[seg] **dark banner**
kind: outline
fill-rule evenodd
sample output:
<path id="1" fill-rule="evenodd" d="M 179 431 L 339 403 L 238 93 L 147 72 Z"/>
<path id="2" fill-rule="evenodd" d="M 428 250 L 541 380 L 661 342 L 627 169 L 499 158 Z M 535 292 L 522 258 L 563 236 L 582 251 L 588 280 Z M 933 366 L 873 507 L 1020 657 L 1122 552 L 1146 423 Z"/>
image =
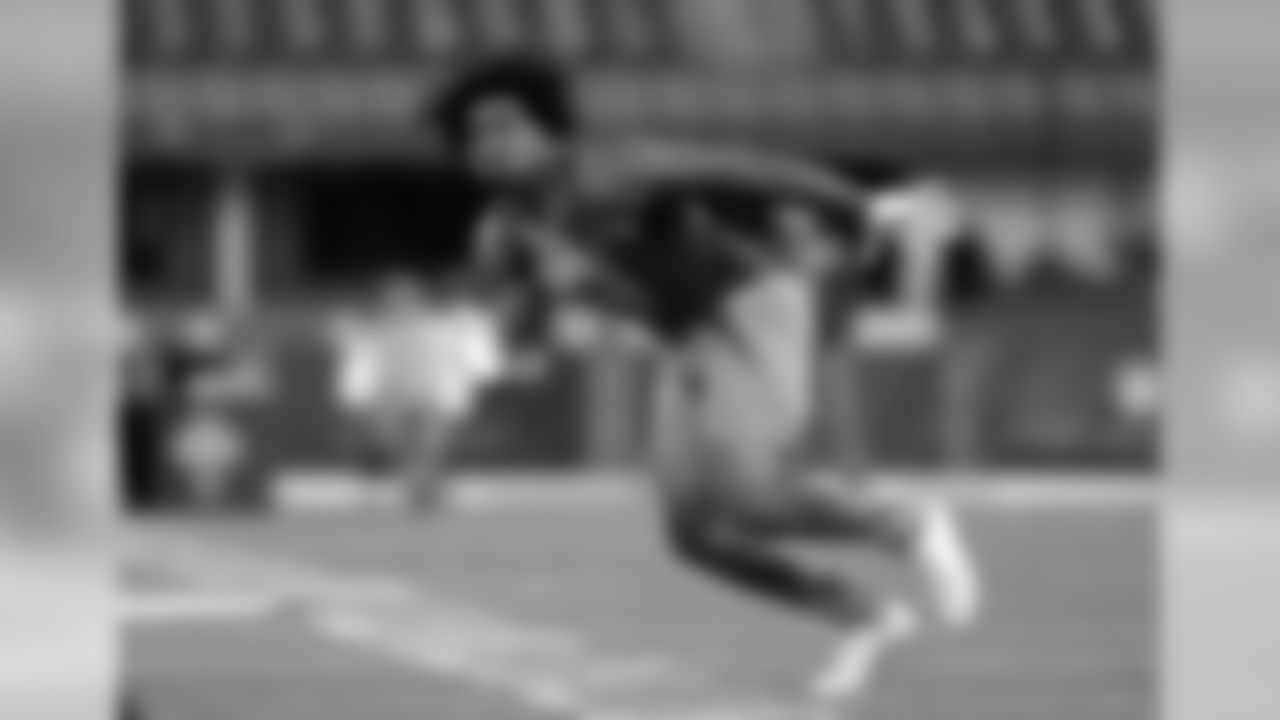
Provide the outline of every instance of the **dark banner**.
<path id="1" fill-rule="evenodd" d="M 1148 297 L 1114 296 L 1068 302 L 1034 301 L 991 310 L 961 321 L 946 360 L 954 371 L 953 382 L 964 387 L 947 399 L 944 409 L 958 423 L 971 423 L 971 432 L 959 427 L 956 449 L 989 467 L 1034 466 L 1151 469 L 1157 461 L 1158 418 L 1153 407 L 1154 373 L 1159 360 L 1156 334 L 1157 314 Z"/>
<path id="2" fill-rule="evenodd" d="M 846 364 L 854 414 L 835 415 L 829 387 L 813 432 L 813 458 L 823 464 L 838 458 L 881 467 L 916 469 L 1090 469 L 1134 471 L 1154 469 L 1158 455 L 1153 369 L 1158 360 L 1155 314 L 1147 298 L 1114 296 L 1074 302 L 1032 301 L 983 310 L 958 319 L 945 346 L 932 353 L 860 357 Z M 584 362 L 568 362 L 546 375 L 494 390 L 466 430 L 454 459 L 468 469 L 579 469 L 594 464 L 636 467 L 649 456 L 651 363 L 624 358 L 627 368 L 603 376 Z M 252 344 L 261 363 L 262 381 L 255 398 L 226 416 L 240 440 L 233 447 L 248 448 L 247 465 L 259 479 L 279 470 L 359 468 L 361 461 L 360 428 L 335 398 L 335 351 L 312 323 L 259 335 Z"/>
<path id="3" fill-rule="evenodd" d="M 1073 469 L 1146 470 L 1154 468 L 1158 456 L 1155 376 L 1158 364 L 1155 312 L 1148 297 L 1135 293 L 1064 299 L 1025 299 L 977 310 L 955 319 L 943 345 L 935 350 L 909 353 L 859 353 L 843 364 L 842 391 L 854 396 L 842 401 L 830 385 L 820 393 L 819 415 L 810 439 L 811 456 L 818 465 L 842 461 L 899 469 Z M 639 438 L 633 458 L 642 458 L 649 373 L 641 367 L 632 372 L 628 406 Z"/>

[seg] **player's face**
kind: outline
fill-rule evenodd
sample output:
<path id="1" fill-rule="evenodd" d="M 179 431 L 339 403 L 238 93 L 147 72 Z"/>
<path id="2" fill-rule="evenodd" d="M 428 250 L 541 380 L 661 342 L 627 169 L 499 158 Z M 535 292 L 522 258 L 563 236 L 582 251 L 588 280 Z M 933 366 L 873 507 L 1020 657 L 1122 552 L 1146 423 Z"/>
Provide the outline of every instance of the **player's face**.
<path id="1" fill-rule="evenodd" d="M 545 171 L 553 162 L 558 150 L 557 140 L 533 117 L 517 103 L 505 98 L 494 98 L 477 105 L 468 119 L 469 146 L 464 149 L 470 168 L 483 178 L 499 181 L 523 180 L 536 176 Z"/>

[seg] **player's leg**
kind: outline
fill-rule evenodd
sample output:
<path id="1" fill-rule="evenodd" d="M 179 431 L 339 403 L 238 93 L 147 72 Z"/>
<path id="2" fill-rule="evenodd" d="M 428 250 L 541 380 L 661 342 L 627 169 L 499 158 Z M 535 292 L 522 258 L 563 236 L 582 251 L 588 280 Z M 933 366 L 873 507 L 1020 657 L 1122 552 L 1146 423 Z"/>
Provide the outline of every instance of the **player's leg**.
<path id="1" fill-rule="evenodd" d="M 748 516 L 754 512 L 740 492 L 725 488 L 742 482 L 740 471 L 702 455 L 681 469 L 668 465 L 662 471 L 663 506 L 667 536 L 672 548 L 682 560 L 713 578 L 764 599 L 804 611 L 843 625 L 873 614 L 875 602 L 870 594 L 861 592 L 836 576 L 807 565 L 778 547 L 777 538 L 751 522 Z"/>
<path id="2" fill-rule="evenodd" d="M 939 500 L 918 501 L 885 493 L 868 481 L 870 473 L 855 438 L 853 452 L 838 442 L 833 454 L 839 457 L 839 473 L 806 475 L 796 483 L 795 514 L 796 531 L 810 536 L 854 540 L 869 544 L 902 563 L 919 578 L 939 619 L 949 627 L 962 627 L 971 623 L 979 612 L 981 597 L 980 581 L 974 560 L 952 511 Z M 858 438 L 862 435 L 860 405 L 856 385 L 848 368 L 839 365 L 847 361 L 830 354 L 823 362 L 822 400 L 827 404 L 829 429 L 839 437 Z"/>
<path id="3" fill-rule="evenodd" d="M 786 532 L 792 497 L 784 489 L 793 483 L 795 447 L 806 429 L 810 394 L 806 389 L 805 358 L 809 351 L 794 344 L 805 342 L 805 287 L 785 277 L 745 289 L 727 311 L 727 327 L 710 327 L 680 348 L 676 376 L 668 376 L 659 396 L 660 428 L 667 439 L 663 477 L 670 538 L 679 555 L 712 577 L 764 599 L 786 604 L 835 623 L 843 631 L 836 653 L 816 683 L 825 698 L 848 700 L 864 688 L 884 654 L 911 633 L 915 619 L 901 602 L 844 573 L 825 571 L 785 551 L 779 531 Z M 789 344 L 790 352 L 760 353 L 754 348 Z"/>
<path id="4" fill-rule="evenodd" d="M 401 398 L 381 409 L 375 418 L 376 422 L 374 427 L 379 464 L 384 481 L 394 486 L 401 501 L 407 505 L 411 504 L 417 482 L 414 465 L 419 432 L 416 410 Z"/>
<path id="5" fill-rule="evenodd" d="M 815 415 L 819 347 L 816 286 L 805 276 L 779 273 L 746 290 L 727 313 L 741 352 L 710 356 L 712 395 L 699 407 L 712 414 L 706 423 L 731 452 L 726 456 L 738 465 L 731 471 L 733 494 L 745 516 L 757 519 L 770 532 L 789 537 L 808 535 L 815 520 L 812 515 L 844 538 L 875 539 L 904 536 L 892 514 L 871 512 L 864 505 L 840 502 L 825 506 L 819 493 L 810 491 L 811 476 L 799 455 Z M 904 596 L 871 587 L 853 577 L 835 575 L 830 582 L 838 583 L 844 599 L 857 598 L 857 612 L 845 617 L 844 631 L 832 656 L 813 683 L 819 697 L 843 703 L 862 694 L 885 653 L 913 634 L 917 622 L 915 610 Z"/>
<path id="6" fill-rule="evenodd" d="M 655 475 L 668 539 L 675 554 L 692 566 L 718 580 L 779 603 L 812 610 L 825 617 L 839 619 L 856 610 L 856 602 L 839 597 L 844 593 L 834 580 L 821 575 L 773 549 L 772 542 L 760 539 L 740 527 L 741 508 L 731 508 L 727 501 L 739 502 L 742 495 L 728 491 L 742 481 L 726 476 L 731 470 L 725 454 L 710 446 L 716 436 L 707 429 L 705 369 L 697 367 L 706 361 L 687 347 L 665 359 L 658 371 L 652 429 L 655 434 Z"/>
<path id="7" fill-rule="evenodd" d="M 953 516 L 940 504 L 915 504 L 879 492 L 868 480 L 861 405 L 854 376 L 846 361 L 822 338 L 820 279 L 779 270 L 747 288 L 729 305 L 726 319 L 742 353 L 720 363 L 731 370 L 748 370 L 739 388 L 730 387 L 719 396 L 721 419 L 710 424 L 740 433 L 758 423 L 773 423 L 775 437 L 806 434 L 818 410 L 824 412 L 831 447 L 841 466 L 835 475 L 804 472 L 798 465 L 792 473 L 774 473 L 774 486 L 766 485 L 778 531 L 789 535 L 854 541 L 872 547 L 899 561 L 922 578 L 932 604 L 947 625 L 965 625 L 977 614 L 979 594 L 978 576 Z M 747 448 L 762 448 L 771 440 L 757 436 L 742 443 Z M 744 355 L 752 361 L 736 367 L 733 362 Z M 748 407 L 754 401 L 765 403 L 761 408 Z"/>
<path id="8" fill-rule="evenodd" d="M 407 498 L 412 508 L 421 511 L 437 511 L 443 506 L 448 490 L 448 461 L 457 437 L 460 419 L 452 414 L 435 409 L 422 408 L 414 416 L 411 439 L 408 444 L 404 468 L 407 485 Z"/>
<path id="9" fill-rule="evenodd" d="M 354 428 L 359 456 L 363 469 L 376 477 L 379 482 L 396 481 L 400 464 L 403 429 L 403 423 L 398 405 L 383 400 L 372 407 L 363 410 L 355 417 Z"/>
<path id="10" fill-rule="evenodd" d="M 668 530 L 674 549 L 687 562 L 720 581 L 764 599 L 795 608 L 835 623 L 842 631 L 836 650 L 812 684 L 818 700 L 840 706 L 861 696 L 886 653 L 912 635 L 916 626 L 915 615 L 903 603 L 877 593 L 873 588 L 811 566 L 784 552 L 773 536 L 692 498 L 681 501 L 674 495 L 675 504 L 668 509 Z"/>
<path id="11" fill-rule="evenodd" d="M 365 467 L 374 473 L 378 481 L 391 484 L 397 495 L 407 506 L 419 509 L 433 509 L 438 505 L 442 485 L 440 481 L 441 460 L 448 436 L 443 434 L 443 429 L 432 423 L 417 400 L 403 394 L 394 399 L 383 401 L 360 418 L 360 448 Z"/>
<path id="12" fill-rule="evenodd" d="M 407 499 L 413 508 L 420 511 L 439 511 L 447 500 L 453 453 L 470 412 L 470 406 L 422 401 L 412 420 L 411 438 L 404 462 L 404 476 L 407 480 Z"/>
<path id="13" fill-rule="evenodd" d="M 966 628 L 975 620 L 981 609 L 981 583 L 974 559 L 952 510 L 939 500 L 911 500 L 877 493 L 874 489 L 853 487 L 842 478 L 812 476 L 799 481 L 789 531 L 796 535 L 859 542 L 877 549 L 903 566 L 920 580 L 930 605 L 941 624 L 951 628 Z"/>

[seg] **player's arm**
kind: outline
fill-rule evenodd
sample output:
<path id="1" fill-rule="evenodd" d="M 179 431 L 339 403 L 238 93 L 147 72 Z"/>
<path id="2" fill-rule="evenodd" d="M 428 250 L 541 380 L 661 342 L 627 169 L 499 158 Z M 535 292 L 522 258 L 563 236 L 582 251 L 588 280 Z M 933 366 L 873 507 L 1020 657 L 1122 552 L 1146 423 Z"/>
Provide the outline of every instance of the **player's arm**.
<path id="1" fill-rule="evenodd" d="M 481 220 L 473 240 L 472 265 L 474 272 L 504 317 L 510 351 L 517 355 L 516 365 L 545 369 L 550 357 L 564 350 L 584 344 L 591 333 L 582 331 L 584 327 L 599 324 L 601 317 L 627 301 L 622 286 L 594 259 L 588 249 L 575 240 L 538 227 L 496 210 L 494 214 Z"/>
<path id="2" fill-rule="evenodd" d="M 720 185 L 758 191 L 766 195 L 803 201 L 837 214 L 847 214 L 851 218 L 861 217 L 869 197 L 862 188 L 818 164 L 787 154 L 731 146 L 699 145 L 675 143 L 643 142 L 630 146 L 627 157 L 646 181 L 655 183 Z"/>
<path id="3" fill-rule="evenodd" d="M 485 298 L 485 303 L 499 319 L 504 343 L 509 353 L 523 355 L 533 351 L 541 342 L 546 330 L 548 301 L 532 270 L 530 253 L 523 237 L 518 219 L 501 204 L 494 204 L 480 215 L 470 234 L 467 256 L 467 272 L 472 282 Z"/>
<path id="4" fill-rule="evenodd" d="M 537 247 L 543 254 L 542 260 L 548 303 L 547 344 L 550 351 L 574 352 L 593 345 L 607 334 L 606 327 L 615 327 L 631 315 L 639 301 L 631 286 L 580 244 L 582 240 L 559 237 L 545 237 Z"/>
<path id="5" fill-rule="evenodd" d="M 489 292 L 498 292 L 514 288 L 523 278 L 522 265 L 525 260 L 525 252 L 515 217 L 502 206 L 495 204 L 482 213 L 471 232 L 468 245 L 468 265 L 472 280 Z"/>
<path id="6" fill-rule="evenodd" d="M 472 272 L 478 282 L 492 293 L 520 298 L 531 293 L 556 297 L 570 296 L 582 293 L 584 288 L 598 280 L 599 270 L 587 250 L 578 243 L 537 223 L 524 221 L 517 215 L 506 213 L 499 207 L 484 216 L 478 224 L 472 241 L 471 264 Z"/>

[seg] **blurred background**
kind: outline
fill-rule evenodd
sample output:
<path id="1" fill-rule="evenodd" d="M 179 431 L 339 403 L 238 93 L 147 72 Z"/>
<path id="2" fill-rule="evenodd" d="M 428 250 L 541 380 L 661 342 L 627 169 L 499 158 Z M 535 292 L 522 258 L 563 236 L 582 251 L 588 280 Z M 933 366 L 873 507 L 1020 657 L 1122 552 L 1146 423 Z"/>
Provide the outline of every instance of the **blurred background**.
<path id="1" fill-rule="evenodd" d="M 905 236 L 871 273 L 867 304 L 849 327 L 859 338 L 848 365 L 864 382 L 869 452 L 883 466 L 940 476 L 1034 470 L 1151 471 L 1156 461 L 1159 242 L 1154 193 L 1158 156 L 1155 22 L 1145 0 L 124 0 L 124 136 L 119 166 L 121 267 L 132 327 L 124 424 L 136 502 L 163 495 L 214 505 L 262 505 L 283 473 L 358 466 L 334 389 L 338 362 L 329 327 L 372 278 L 389 269 L 425 271 L 458 261 L 480 198 L 448 171 L 416 120 L 421 101 L 436 80 L 470 59 L 507 48 L 536 48 L 566 59 L 579 72 L 589 121 L 601 129 L 724 139 L 803 151 L 937 219 L 939 230 Z M 603 471 L 635 469 L 648 455 L 649 358 L 603 341 L 537 382 L 501 388 L 465 434 L 460 463 L 471 469 Z M 182 463 L 219 468 L 194 474 L 216 479 L 196 489 L 183 486 Z"/>

